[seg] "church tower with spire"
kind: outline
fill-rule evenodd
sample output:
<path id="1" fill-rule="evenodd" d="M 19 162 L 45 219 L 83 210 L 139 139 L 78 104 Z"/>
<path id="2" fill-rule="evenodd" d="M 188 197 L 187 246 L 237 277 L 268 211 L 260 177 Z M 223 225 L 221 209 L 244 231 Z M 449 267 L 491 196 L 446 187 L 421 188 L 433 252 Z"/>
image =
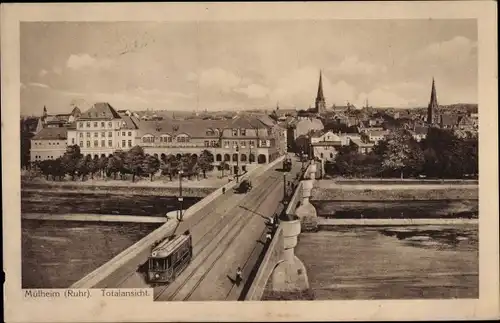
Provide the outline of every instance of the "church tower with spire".
<path id="1" fill-rule="evenodd" d="M 317 113 L 321 113 L 325 112 L 326 108 L 325 98 L 324 97 L 322 83 L 322 74 L 320 70 L 318 89 L 317 94 L 317 96 L 315 102 L 315 112 Z"/>
<path id="2" fill-rule="evenodd" d="M 438 106 L 437 97 L 434 78 L 432 80 L 432 85 L 430 101 L 428 106 L 427 113 L 427 123 L 430 125 L 436 125 L 439 123 Z"/>

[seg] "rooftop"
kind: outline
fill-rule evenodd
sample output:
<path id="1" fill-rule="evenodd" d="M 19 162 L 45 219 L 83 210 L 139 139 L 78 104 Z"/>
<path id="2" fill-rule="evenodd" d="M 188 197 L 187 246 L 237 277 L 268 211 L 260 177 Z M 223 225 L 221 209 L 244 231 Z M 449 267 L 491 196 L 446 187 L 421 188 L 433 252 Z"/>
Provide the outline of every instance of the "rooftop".
<path id="1" fill-rule="evenodd" d="M 57 127 L 59 128 L 45 128 L 38 132 L 32 139 L 33 140 L 66 140 L 67 138 L 67 128 L 61 127 Z"/>
<path id="2" fill-rule="evenodd" d="M 96 103 L 89 109 L 83 113 L 81 115 L 80 119 L 119 119 L 121 118 L 119 114 L 117 112 L 109 103 L 103 102 L 100 102 Z"/>

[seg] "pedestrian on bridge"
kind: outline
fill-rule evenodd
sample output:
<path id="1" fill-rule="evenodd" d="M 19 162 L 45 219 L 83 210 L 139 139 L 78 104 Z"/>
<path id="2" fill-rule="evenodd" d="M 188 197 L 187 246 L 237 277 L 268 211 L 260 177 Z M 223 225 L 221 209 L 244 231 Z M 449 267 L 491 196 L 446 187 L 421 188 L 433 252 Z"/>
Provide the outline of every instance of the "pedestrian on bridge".
<path id="1" fill-rule="evenodd" d="M 242 280 L 242 271 L 240 267 L 237 268 L 235 283 L 236 281 L 236 285 L 239 286 Z"/>

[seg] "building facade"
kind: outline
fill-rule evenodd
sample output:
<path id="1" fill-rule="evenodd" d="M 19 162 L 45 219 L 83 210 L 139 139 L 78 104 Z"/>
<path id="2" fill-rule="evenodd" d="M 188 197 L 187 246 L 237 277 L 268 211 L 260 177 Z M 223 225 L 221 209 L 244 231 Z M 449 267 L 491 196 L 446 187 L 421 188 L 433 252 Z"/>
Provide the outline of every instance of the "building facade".
<path id="1" fill-rule="evenodd" d="M 37 162 L 45 160 L 52 160 L 56 159 L 61 156 L 66 152 L 67 144 L 67 128 L 44 128 L 37 133 L 31 140 L 30 157 L 30 162 Z"/>
<path id="2" fill-rule="evenodd" d="M 67 145 L 79 145 L 82 155 L 101 156 L 108 156 L 117 150 L 127 150 L 136 145 L 137 120 L 132 117 L 118 114 L 114 108 L 107 103 L 97 103 L 88 110 L 81 114 L 74 127 L 68 129 Z"/>

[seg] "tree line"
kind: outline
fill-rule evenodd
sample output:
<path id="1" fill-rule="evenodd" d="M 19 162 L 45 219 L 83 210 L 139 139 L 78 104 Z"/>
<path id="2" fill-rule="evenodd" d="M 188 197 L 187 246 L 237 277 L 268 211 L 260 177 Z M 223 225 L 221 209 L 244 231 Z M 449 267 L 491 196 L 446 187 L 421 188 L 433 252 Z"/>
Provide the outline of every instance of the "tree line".
<path id="1" fill-rule="evenodd" d="M 325 173 L 329 175 L 339 175 L 349 177 L 417 177 L 422 175 L 433 178 L 453 178 L 476 177 L 479 171 L 478 167 L 478 140 L 474 138 L 460 138 L 454 135 L 452 131 L 438 128 L 430 128 L 425 139 L 420 142 L 416 141 L 406 129 L 398 129 L 390 133 L 386 138 L 375 145 L 372 151 L 366 154 L 358 152 L 354 146 L 342 147 L 338 152 L 333 162 L 325 162 Z"/>
<path id="2" fill-rule="evenodd" d="M 52 160 L 46 160 L 35 162 L 35 167 L 40 170 L 41 174 L 47 178 L 62 180 L 68 174 L 73 181 L 79 179 L 84 180 L 88 178 L 110 178 L 117 179 L 118 175 L 122 179 L 130 177 L 134 183 L 137 177 L 149 177 L 152 182 L 155 174 L 160 171 L 162 175 L 168 176 L 171 180 L 178 175 L 182 169 L 182 176 L 191 179 L 194 175 L 198 179 L 201 173 L 206 179 L 206 173 L 213 170 L 214 155 L 207 150 L 202 151 L 199 157 L 193 154 L 169 155 L 163 155 L 159 158 L 155 155 L 145 154 L 142 147 L 136 146 L 127 151 L 117 151 L 111 156 L 92 157 L 89 155 L 85 156 L 81 154 L 79 145 L 67 146 L 67 150 L 62 157 Z M 228 165 L 221 165 L 223 171 L 228 168 Z"/>

